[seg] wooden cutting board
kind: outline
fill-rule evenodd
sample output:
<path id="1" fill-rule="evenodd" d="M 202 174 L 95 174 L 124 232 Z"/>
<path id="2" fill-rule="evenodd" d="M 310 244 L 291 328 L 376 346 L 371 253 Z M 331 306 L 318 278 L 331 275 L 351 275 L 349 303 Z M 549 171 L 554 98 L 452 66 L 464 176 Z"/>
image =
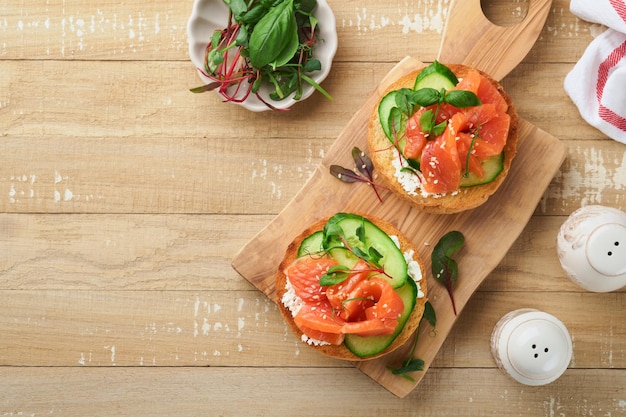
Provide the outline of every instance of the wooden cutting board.
<path id="1" fill-rule="evenodd" d="M 455 287 L 455 299 L 459 315 L 471 296 L 486 277 L 500 262 L 526 225 L 550 182 L 557 172 L 566 155 L 566 149 L 560 141 L 524 120 L 520 120 L 518 153 L 503 185 L 485 204 L 473 210 L 453 215 L 436 215 L 423 213 L 387 192 L 382 191 L 383 203 L 379 202 L 371 188 L 364 184 L 345 184 L 329 174 L 331 164 L 353 167 L 351 151 L 354 146 L 367 150 L 367 127 L 369 117 L 384 90 L 394 79 L 424 64 L 408 56 L 395 66 L 349 122 L 305 185 L 280 214 L 249 242 L 234 258 L 232 264 L 236 271 L 275 302 L 275 273 L 289 243 L 310 223 L 340 211 L 356 211 L 386 219 L 394 224 L 413 241 L 426 265 L 426 271 L 430 271 L 430 257 L 432 248 L 442 235 L 451 230 L 459 230 L 465 235 L 466 241 L 463 249 L 455 256 L 459 261 L 460 276 Z M 437 314 L 436 336 L 431 335 L 429 326 L 423 326 L 415 356 L 425 361 L 425 371 L 412 374 L 414 382 L 391 374 L 386 368 L 388 364 L 396 364 L 406 358 L 412 340 L 404 347 L 384 357 L 355 364 L 364 372 L 397 396 L 404 397 L 419 383 L 458 317 L 453 314 L 449 298 L 444 288 L 427 273 L 428 294 Z"/>

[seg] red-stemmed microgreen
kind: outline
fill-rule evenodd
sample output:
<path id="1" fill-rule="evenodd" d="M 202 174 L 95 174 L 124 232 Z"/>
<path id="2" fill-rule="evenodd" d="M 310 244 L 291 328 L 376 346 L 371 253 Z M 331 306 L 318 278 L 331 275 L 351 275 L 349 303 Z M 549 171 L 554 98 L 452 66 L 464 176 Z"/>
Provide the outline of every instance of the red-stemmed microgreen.
<path id="1" fill-rule="evenodd" d="M 469 177 L 470 171 L 470 159 L 472 151 L 475 145 L 476 141 L 479 137 L 481 126 L 479 125 L 476 129 L 476 130 L 472 135 L 472 139 L 469 148 L 467 152 L 466 161 L 466 167 L 464 175 L 465 178 Z"/>
<path id="2" fill-rule="evenodd" d="M 343 265 L 334 265 L 328 269 L 326 273 L 320 277 L 319 282 L 320 286 L 324 287 L 327 286 L 332 286 L 338 284 L 342 282 L 348 278 L 352 272 L 351 269 Z"/>
<path id="3" fill-rule="evenodd" d="M 458 277 L 458 267 L 457 263 L 451 256 L 457 252 L 462 246 L 464 242 L 464 235 L 458 231 L 450 231 L 443 236 L 434 247 L 431 257 L 432 263 L 432 274 L 436 280 L 445 286 L 451 301 L 454 314 L 457 315 L 456 307 L 453 294 L 453 287 Z"/>
<path id="4" fill-rule="evenodd" d="M 431 303 L 427 301 L 425 304 L 424 312 L 417 329 L 412 347 L 406 360 L 402 363 L 400 367 L 395 368 L 388 365 L 387 368 L 392 374 L 401 376 L 406 379 L 412 382 L 416 382 L 414 378 L 407 373 L 422 371 L 425 363 L 422 359 L 414 357 L 418 342 L 421 326 L 424 319 L 434 328 L 436 325 L 436 313 Z"/>
<path id="5" fill-rule="evenodd" d="M 205 85 L 190 89 L 195 93 L 216 90 L 229 102 L 243 102 L 252 94 L 272 110 L 288 110 L 277 108 L 264 99 L 259 92 L 262 85 L 270 86 L 269 97 L 276 102 L 292 95 L 295 100 L 299 100 L 303 93 L 303 84 L 309 84 L 330 100 L 331 96 L 307 74 L 321 70 L 321 62 L 312 55 L 318 40 L 318 19 L 311 13 L 317 4 L 317 0 L 224 0 L 229 9 L 228 21 L 224 29 L 215 31 L 207 44 L 203 68 L 198 70 L 212 81 Z"/>
<path id="6" fill-rule="evenodd" d="M 356 168 L 358 172 L 335 164 L 331 165 L 329 169 L 331 174 L 338 179 L 344 182 L 349 183 L 362 182 L 371 186 L 380 202 L 383 201 L 377 187 L 384 187 L 374 182 L 374 167 L 372 162 L 368 155 L 357 147 L 354 147 L 351 152 Z"/>

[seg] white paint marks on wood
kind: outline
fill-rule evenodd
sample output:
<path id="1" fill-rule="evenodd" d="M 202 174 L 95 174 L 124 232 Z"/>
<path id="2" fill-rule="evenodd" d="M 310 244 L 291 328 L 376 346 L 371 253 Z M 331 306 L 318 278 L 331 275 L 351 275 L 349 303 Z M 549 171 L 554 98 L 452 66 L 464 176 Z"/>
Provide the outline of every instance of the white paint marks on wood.
<path id="1" fill-rule="evenodd" d="M 550 33 L 553 37 L 570 38 L 582 36 L 592 38 L 597 36 L 599 27 L 601 25 L 589 24 L 588 22 L 584 22 L 571 13 L 568 8 L 554 8 L 551 13 L 545 28 L 545 32 Z"/>
<path id="2" fill-rule="evenodd" d="M 366 8 L 356 8 L 356 15 L 354 19 L 342 20 L 343 27 L 355 27 L 357 31 L 361 34 L 371 31 L 375 31 L 384 29 L 388 27 L 396 27 L 400 29 L 403 34 L 431 32 L 442 33 L 445 24 L 448 8 L 449 0 L 421 0 L 417 2 L 406 3 L 403 9 L 399 9 L 392 15 L 385 15 L 372 12 Z"/>
<path id="3" fill-rule="evenodd" d="M 35 183 L 38 177 L 34 174 L 30 173 L 31 174 L 23 174 L 11 176 L 9 179 L 8 202 L 14 204 L 24 199 L 32 199 L 36 196 L 35 187 Z"/>
<path id="4" fill-rule="evenodd" d="M 77 194 L 70 186 L 72 182 L 68 176 L 55 171 L 53 175 L 47 174 L 39 174 L 31 172 L 12 175 L 8 177 L 0 178 L 0 183 L 6 182 L 6 191 L 3 191 L 7 197 L 6 201 L 10 204 L 14 204 L 40 202 L 47 200 L 51 200 L 56 203 L 81 202 L 88 202 L 96 199 L 103 199 L 103 196 L 95 196 L 92 194 Z"/>
<path id="5" fill-rule="evenodd" d="M 112 365 L 115 366 L 116 364 L 116 349 L 115 345 L 106 345 L 105 344 L 104 349 L 110 351 L 110 360 Z"/>
<path id="6" fill-rule="evenodd" d="M 168 21 L 168 16 L 163 17 L 160 13 L 156 13 L 152 18 L 141 13 L 133 14 L 124 12 L 123 8 L 118 8 L 119 12 L 110 14 L 98 9 L 92 14 L 86 14 L 82 12 L 64 4 L 60 15 L 55 17 L 41 16 L 26 21 L 23 17 L 12 20 L 5 18 L 0 21 L 0 31 L 6 32 L 12 30 L 21 32 L 23 37 L 44 38 L 49 40 L 45 48 L 46 54 L 50 55 L 58 53 L 61 57 L 78 55 L 85 52 L 97 50 L 102 43 L 101 36 L 112 38 L 120 47 L 112 52 L 116 54 L 134 53 L 147 47 L 159 49 L 164 42 L 154 39 L 159 36 L 166 30 L 172 35 L 172 43 L 175 49 L 184 49 L 186 45 L 185 27 L 175 24 L 164 26 Z M 3 42 L 1 52 L 9 47 Z"/>
<path id="7" fill-rule="evenodd" d="M 64 188 L 59 189 L 58 190 L 55 185 L 54 196 L 54 201 L 58 203 L 62 201 L 64 202 L 68 202 L 72 200 L 74 196 L 73 192 L 68 188 L 62 189 Z M 54 179 L 54 183 L 58 185 L 65 181 L 69 180 L 69 176 L 62 176 L 59 172 L 55 171 Z"/>
<path id="8" fill-rule="evenodd" d="M 268 162 L 265 158 L 261 160 L 252 162 L 252 181 L 259 180 L 266 181 L 270 178 L 274 178 L 281 179 L 283 172 L 283 166 L 279 164 L 268 166 Z M 282 197 L 282 187 L 280 186 L 280 182 L 273 181 L 269 181 L 270 192 L 271 197 L 278 200 Z"/>
<path id="9" fill-rule="evenodd" d="M 197 295 L 194 304 L 194 337 L 198 337 L 201 331 L 202 336 L 209 336 L 210 330 L 218 331 L 223 329 L 224 327 L 222 323 L 218 321 L 212 323 L 209 319 L 210 316 L 221 310 L 222 307 L 218 304 L 212 304 L 207 301 L 202 301 L 202 303 Z M 228 326 L 226 326 L 226 330 L 228 331 Z M 202 323 L 200 326 L 200 319 Z"/>
<path id="10" fill-rule="evenodd" d="M 607 201 L 604 195 L 609 194 L 620 198 L 621 193 L 612 192 L 626 189 L 626 150 L 620 155 L 611 156 L 596 148 L 579 145 L 570 152 L 579 154 L 583 157 L 571 158 L 569 164 L 565 164 L 553 182 L 549 187 L 540 204 L 541 211 L 546 212 L 546 199 L 558 199 L 564 201 L 579 201 L 580 206 L 592 204 L 607 205 L 623 203 L 619 201 Z"/>
<path id="11" fill-rule="evenodd" d="M 561 411 L 562 410 L 562 406 L 559 398 L 551 397 L 548 400 L 543 403 L 544 407 L 546 411 L 546 416 L 552 417 L 556 416 L 560 416 L 563 415 Z"/>

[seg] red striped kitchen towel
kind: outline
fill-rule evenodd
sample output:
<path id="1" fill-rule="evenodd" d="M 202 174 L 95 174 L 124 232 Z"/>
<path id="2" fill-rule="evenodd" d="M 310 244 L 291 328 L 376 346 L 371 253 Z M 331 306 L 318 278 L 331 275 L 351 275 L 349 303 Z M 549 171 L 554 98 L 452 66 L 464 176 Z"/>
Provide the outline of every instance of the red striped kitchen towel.
<path id="1" fill-rule="evenodd" d="M 580 59 L 565 79 L 564 86 L 566 92 L 578 108 L 583 119 L 609 137 L 626 144 L 626 2 L 622 0 L 571 0 L 570 10 L 583 20 L 600 24 L 609 27 L 591 42 Z"/>

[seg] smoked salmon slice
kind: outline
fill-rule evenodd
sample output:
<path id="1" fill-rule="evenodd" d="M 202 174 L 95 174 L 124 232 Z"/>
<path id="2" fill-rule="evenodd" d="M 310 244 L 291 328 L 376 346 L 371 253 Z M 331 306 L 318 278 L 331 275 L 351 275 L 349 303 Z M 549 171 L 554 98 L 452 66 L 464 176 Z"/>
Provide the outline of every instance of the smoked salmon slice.
<path id="1" fill-rule="evenodd" d="M 302 299 L 303 303 L 294 318 L 295 325 L 307 336 L 314 339 L 337 345 L 342 343 L 344 334 L 356 334 L 362 336 L 393 334 L 398 324 L 398 319 L 404 308 L 404 302 L 385 278 L 369 277 L 378 273 L 363 261 L 359 261 L 345 280 L 332 286 L 324 287 L 319 284 L 319 279 L 333 266 L 337 265 L 335 259 L 304 257 L 297 260 L 284 270 L 296 294 Z"/>
<path id="2" fill-rule="evenodd" d="M 501 154 L 506 144 L 511 120 L 507 113 L 508 105 L 495 86 L 486 78 L 476 70 L 470 70 L 453 89 L 475 92 L 482 105 L 466 108 L 457 108 L 447 103 L 421 108 L 409 119 L 405 130 L 406 142 L 403 154 L 406 158 L 420 161 L 420 170 L 423 174 L 422 187 L 425 192 L 436 194 L 444 194 L 456 191 L 460 188 L 461 177 L 469 171 L 482 178 L 485 173 L 482 162 L 493 156 Z M 422 130 L 420 120 L 424 112 L 432 109 L 437 116 L 436 124 L 448 120 L 446 128 L 442 134 L 434 138 Z"/>

